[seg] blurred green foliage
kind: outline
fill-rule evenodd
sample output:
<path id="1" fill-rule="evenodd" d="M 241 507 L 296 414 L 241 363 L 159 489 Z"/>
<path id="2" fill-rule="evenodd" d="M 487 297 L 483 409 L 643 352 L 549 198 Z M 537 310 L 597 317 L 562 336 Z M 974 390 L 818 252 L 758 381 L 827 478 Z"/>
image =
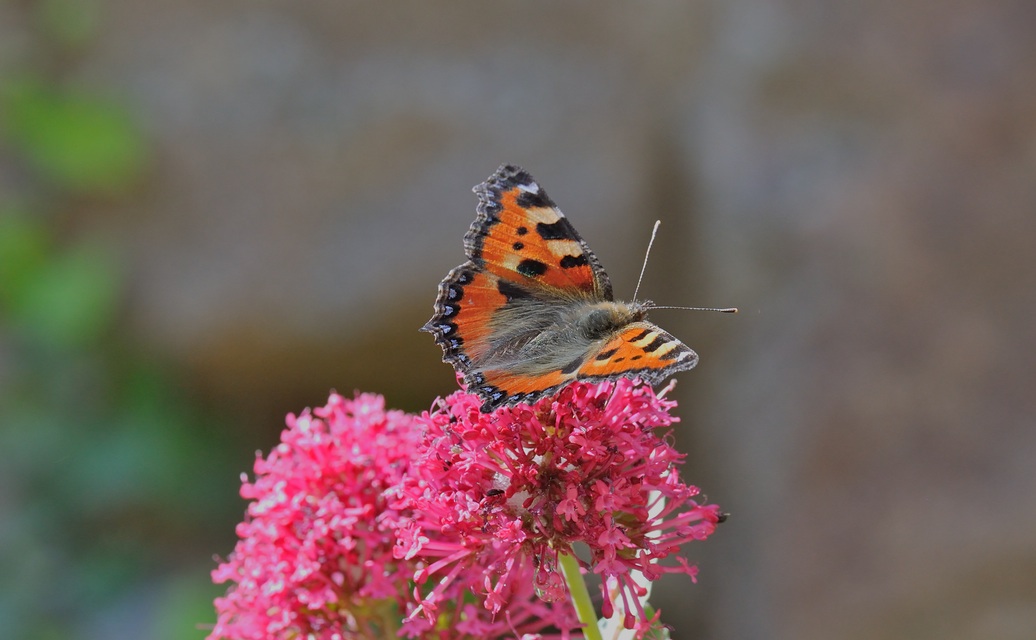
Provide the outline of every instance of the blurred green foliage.
<path id="1" fill-rule="evenodd" d="M 127 113 L 116 105 L 91 95 L 47 85 L 39 79 L 27 77 L 5 84 L 0 91 L 0 129 L 9 143 L 36 170 L 53 183 L 67 189 L 97 193 L 117 193 L 133 182 L 141 171 L 145 157 L 143 142 L 132 126 Z"/>
<path id="2" fill-rule="evenodd" d="M 39 222 L 11 212 L 0 212 L 0 302 L 14 329 L 31 335 L 37 340 L 60 348 L 88 344 L 98 338 L 105 328 L 111 324 L 118 292 L 118 273 L 112 257 L 102 246 L 80 244 L 60 253 L 48 251 L 46 231 Z"/>
<path id="3" fill-rule="evenodd" d="M 154 628 L 155 637 L 202 637 L 194 623 L 211 618 L 211 599 L 217 591 L 206 582 L 208 554 L 192 556 L 191 581 L 185 581 L 175 556 L 204 541 L 206 522 L 231 530 L 226 514 L 238 510 L 232 488 L 216 421 L 188 399 L 164 367 L 134 353 L 118 334 L 119 272 L 112 254 L 90 241 L 57 248 L 49 242 L 45 219 L 7 211 L 0 212 L 0 450 L 6 459 L 0 470 L 0 540 L 4 551 L 0 564 L 0 624 L 5 637 L 88 637 L 92 618 L 136 602 L 141 588 L 154 591 L 147 606 L 163 610 L 164 624 L 173 624 L 172 610 L 195 617 L 178 621 L 185 634 L 173 635 Z M 119 615 L 140 616 L 142 612 L 129 610 Z M 177 601 L 163 604 L 163 593 Z"/>
<path id="4" fill-rule="evenodd" d="M 93 90 L 73 86 L 45 65 L 26 65 L 0 82 L 0 184 L 11 187 L 0 194 L 0 452 L 0 636 L 7 638 L 86 638 L 109 637 L 202 638 L 206 633 L 197 625 L 213 619 L 212 598 L 222 590 L 209 584 L 210 549 L 229 549 L 226 535 L 242 512 L 232 469 L 242 469 L 243 460 L 226 460 L 220 420 L 187 394 L 169 367 L 141 354 L 123 329 L 123 271 L 116 250 L 102 237 L 66 237 L 55 222 L 74 217 L 79 202 L 117 202 L 139 187 L 151 154 L 125 107 Z M 80 0 L 48 0 L 25 6 L 35 14 L 33 46 L 44 48 L 22 58 L 46 61 L 83 44 L 94 33 L 94 5 Z"/>

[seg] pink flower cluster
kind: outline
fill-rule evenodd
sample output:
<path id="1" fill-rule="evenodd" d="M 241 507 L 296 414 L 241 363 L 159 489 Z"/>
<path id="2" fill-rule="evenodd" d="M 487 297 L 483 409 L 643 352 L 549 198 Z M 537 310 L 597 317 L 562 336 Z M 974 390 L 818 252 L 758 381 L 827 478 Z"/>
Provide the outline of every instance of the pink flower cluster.
<path id="1" fill-rule="evenodd" d="M 425 559 L 430 562 L 417 576 L 418 585 L 435 576 L 444 576 L 423 596 L 425 612 L 443 597 L 437 591 L 456 580 L 473 580 L 487 607 L 498 612 L 510 594 L 531 582 L 544 601 L 563 601 L 569 594 L 558 568 L 558 553 L 574 555 L 573 546 L 581 542 L 591 553 L 586 569 L 617 581 L 625 610 L 646 618 L 629 572 L 636 570 L 652 581 L 667 572 L 684 572 L 694 578 L 696 570 L 677 556 L 677 567 L 659 564 L 686 542 L 704 539 L 713 532 L 721 514 L 717 506 L 697 503 L 698 488 L 681 483 L 677 467 L 684 458 L 655 429 L 669 427 L 675 420 L 668 411 L 676 404 L 659 396 L 648 386 L 621 378 L 614 382 L 572 384 L 531 406 L 520 405 L 486 414 L 479 413 L 480 399 L 464 392 L 454 393 L 419 420 L 427 425 L 428 440 L 419 471 L 403 479 L 402 490 L 417 517 L 403 526 L 396 557 Z M 602 585 L 605 618 L 612 616 L 611 601 Z"/>
<path id="2" fill-rule="evenodd" d="M 667 572 L 683 572 L 694 578 L 696 569 L 677 556 L 675 566 L 660 565 L 685 543 L 710 536 L 720 518 L 718 507 L 700 503 L 697 488 L 682 483 L 677 472 L 683 458 L 667 441 L 673 403 L 646 385 L 623 379 L 612 382 L 571 384 L 552 398 L 482 414 L 478 396 L 461 391 L 437 402 L 432 411 L 416 416 L 385 410 L 381 396 L 361 395 L 352 401 L 333 394 L 327 406 L 289 419 L 279 447 L 255 464 L 256 482 L 243 485 L 242 496 L 251 501 L 247 520 L 238 527 L 240 540 L 233 554 L 213 573 L 214 581 L 234 583 L 216 605 L 219 620 L 208 639 L 231 638 L 494 638 L 571 637 L 578 624 L 559 565 L 559 554 L 575 555 L 574 545 L 590 550 L 583 566 L 617 587 L 627 628 L 647 629 L 652 618 L 642 609 L 642 589 L 630 577 L 635 570 L 651 581 Z M 605 618 L 612 615 L 612 598 L 603 584 Z"/>
<path id="3" fill-rule="evenodd" d="M 326 406 L 297 416 L 289 415 L 281 443 L 264 459 L 259 457 L 254 466 L 256 481 L 242 484 L 241 495 L 250 501 L 246 520 L 236 528 L 240 539 L 232 555 L 213 572 L 213 581 L 236 583 L 215 603 L 219 618 L 209 637 L 244 639 L 297 638 L 392 637 L 398 629 L 405 604 L 405 585 L 413 568 L 400 566 L 393 557 L 396 532 L 411 516 L 390 506 L 385 493 L 400 482 L 419 448 L 422 435 L 411 416 L 398 411 L 385 411 L 383 397 L 364 394 L 351 401 L 333 393 Z"/>

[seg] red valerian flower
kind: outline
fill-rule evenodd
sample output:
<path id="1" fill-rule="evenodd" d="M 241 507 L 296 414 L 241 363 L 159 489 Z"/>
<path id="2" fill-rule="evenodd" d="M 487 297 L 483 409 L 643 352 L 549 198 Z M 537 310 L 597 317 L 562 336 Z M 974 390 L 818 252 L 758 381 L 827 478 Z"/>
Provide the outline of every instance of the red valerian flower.
<path id="1" fill-rule="evenodd" d="M 324 639 L 392 637 L 398 631 L 407 600 L 407 581 L 414 569 L 392 557 L 396 531 L 409 515 L 390 508 L 384 491 L 397 483 L 416 454 L 423 434 L 412 416 L 396 411 L 385 411 L 383 397 L 363 393 L 351 401 L 333 393 L 325 407 L 288 416 L 281 443 L 264 459 L 258 457 L 254 468 L 256 479 L 250 484 L 245 477 L 241 495 L 250 501 L 246 521 L 237 526 L 239 540 L 232 555 L 212 573 L 215 583 L 234 582 L 225 596 L 215 601 L 218 619 L 208 639 L 320 638 Z"/>
<path id="2" fill-rule="evenodd" d="M 425 423 L 401 411 L 386 411 L 383 397 L 364 393 L 351 400 L 333 393 L 326 406 L 288 417 L 281 443 L 265 458 L 256 459 L 254 482 L 244 480 L 240 495 L 249 500 L 246 521 L 237 526 L 239 540 L 232 554 L 212 573 L 215 583 L 232 583 L 224 597 L 216 598 L 217 621 L 207 639 L 261 640 L 286 639 L 330 640 L 403 637 L 440 640 L 539 637 L 544 630 L 574 626 L 568 609 L 551 607 L 536 598 L 531 586 L 494 601 L 492 612 L 470 595 L 482 585 L 485 576 L 471 576 L 441 589 L 442 599 L 414 600 L 413 577 L 426 567 L 417 559 L 395 557 L 398 546 L 434 546 L 441 535 L 407 527 L 416 515 L 399 501 L 399 487 L 421 455 Z M 426 615 L 408 615 L 419 608 Z"/>
<path id="3" fill-rule="evenodd" d="M 684 457 L 670 445 L 667 428 L 677 419 L 669 413 L 676 404 L 640 382 L 622 379 L 594 384 L 577 382 L 532 405 L 504 407 L 483 415 L 478 396 L 459 390 L 417 419 L 427 427 L 425 450 L 413 472 L 401 482 L 398 508 L 410 509 L 416 519 L 402 525 L 395 557 L 424 563 L 415 576 L 420 609 L 430 622 L 436 619 L 437 607 L 458 584 L 472 588 L 494 614 L 531 588 L 556 612 L 567 611 L 568 588 L 558 568 L 559 554 L 574 555 L 573 546 L 580 543 L 589 549 L 590 559 L 583 566 L 603 577 L 604 617 L 612 617 L 613 601 L 606 584 L 616 585 L 628 628 L 647 628 L 651 618 L 641 606 L 642 588 L 629 577 L 634 571 L 650 582 L 670 571 L 695 577 L 696 569 L 679 558 L 677 567 L 659 564 L 688 542 L 708 537 L 721 517 L 718 506 L 700 503 L 698 489 L 680 481 L 678 469 Z"/>

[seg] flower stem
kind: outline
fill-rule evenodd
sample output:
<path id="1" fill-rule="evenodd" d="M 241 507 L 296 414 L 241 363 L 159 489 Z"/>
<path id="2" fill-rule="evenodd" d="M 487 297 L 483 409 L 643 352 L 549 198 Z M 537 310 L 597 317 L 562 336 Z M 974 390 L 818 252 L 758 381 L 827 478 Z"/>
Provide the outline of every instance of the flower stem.
<path id="1" fill-rule="evenodd" d="M 599 629 L 595 611 L 577 560 L 574 555 L 559 553 L 560 564 L 567 583 L 578 618 L 584 625 L 583 633 L 586 640 L 603 640 Z"/>

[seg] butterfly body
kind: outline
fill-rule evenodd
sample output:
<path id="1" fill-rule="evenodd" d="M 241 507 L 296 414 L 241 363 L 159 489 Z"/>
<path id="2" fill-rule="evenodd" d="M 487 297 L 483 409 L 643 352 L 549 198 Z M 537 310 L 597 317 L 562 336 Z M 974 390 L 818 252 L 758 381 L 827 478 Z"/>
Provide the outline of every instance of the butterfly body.
<path id="1" fill-rule="evenodd" d="M 529 174 L 517 167 L 504 165 L 474 190 L 480 199 L 477 218 L 463 239 L 468 261 L 452 270 L 440 284 L 433 317 L 422 329 L 431 332 L 444 351 L 444 359 L 463 374 L 467 386 L 483 398 L 482 411 L 487 412 L 501 405 L 538 399 L 575 380 L 599 380 L 620 377 L 638 377 L 655 385 L 675 371 L 693 368 L 698 356 L 679 340 L 645 319 L 650 303 L 614 301 L 609 276 L 584 241 Z"/>

